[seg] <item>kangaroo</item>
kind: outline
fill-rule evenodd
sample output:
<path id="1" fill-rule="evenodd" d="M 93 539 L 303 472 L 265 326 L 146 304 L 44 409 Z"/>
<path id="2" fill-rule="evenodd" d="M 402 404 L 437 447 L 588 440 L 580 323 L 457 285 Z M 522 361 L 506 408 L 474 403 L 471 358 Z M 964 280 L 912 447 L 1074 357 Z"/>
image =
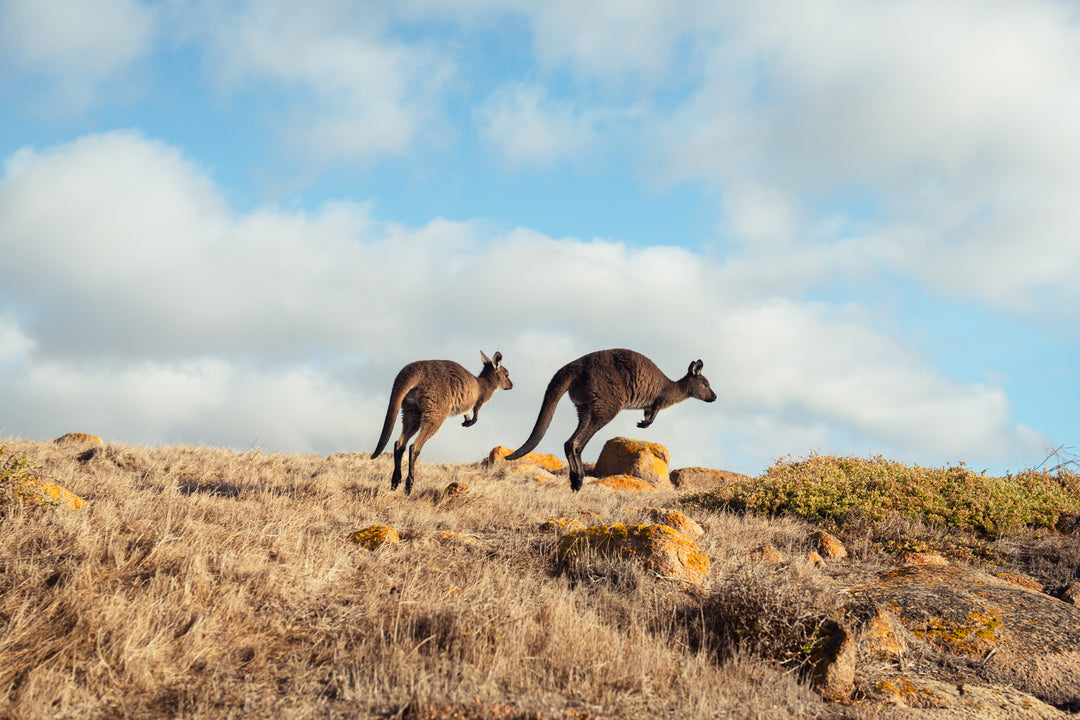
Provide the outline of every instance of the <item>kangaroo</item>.
<path id="1" fill-rule="evenodd" d="M 718 398 L 701 372 L 703 364 L 700 359 L 691 363 L 687 374 L 678 381 L 672 381 L 646 356 L 628 349 L 608 349 L 587 354 L 567 364 L 557 371 L 549 383 L 532 433 L 522 446 L 505 459 L 512 460 L 522 457 L 537 446 L 549 427 L 559 400 L 567 390 L 578 412 L 578 427 L 564 445 L 569 468 L 572 491 L 580 490 L 584 473 L 581 454 L 588 441 L 623 409 L 644 409 L 644 419 L 636 425 L 641 428 L 649 427 L 660 410 L 692 397 L 711 403 Z"/>
<path id="2" fill-rule="evenodd" d="M 402 478 L 402 458 L 409 439 L 418 435 L 409 449 L 408 475 L 405 479 L 405 493 L 410 494 L 413 486 L 415 463 L 424 445 L 437 431 L 448 417 L 457 414 L 464 414 L 464 428 L 476 424 L 480 407 L 490 400 L 496 390 L 513 388 L 507 368 L 501 365 L 502 353 L 497 351 L 491 360 L 481 351 L 483 366 L 481 373 L 475 377 L 459 363 L 446 360 L 432 360 L 416 361 L 405 365 L 395 378 L 380 438 L 371 458 L 377 458 L 382 452 L 390 438 L 399 408 L 402 414 L 402 432 L 394 445 L 394 469 L 391 480 L 391 490 L 396 490 Z M 473 417 L 467 416 L 471 408 Z"/>

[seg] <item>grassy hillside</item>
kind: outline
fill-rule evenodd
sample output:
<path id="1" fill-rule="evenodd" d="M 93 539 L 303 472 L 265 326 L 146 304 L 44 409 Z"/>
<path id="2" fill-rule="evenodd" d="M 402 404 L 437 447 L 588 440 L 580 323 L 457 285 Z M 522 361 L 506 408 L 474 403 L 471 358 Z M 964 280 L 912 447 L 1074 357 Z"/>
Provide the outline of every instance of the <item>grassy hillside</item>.
<path id="1" fill-rule="evenodd" d="M 24 506 L 0 492 L 0 717 L 111 717 L 115 716 L 508 718 L 693 717 L 862 717 L 858 708 L 825 703 L 801 681 L 798 671 L 815 626 L 838 606 L 837 584 L 884 567 L 911 544 L 930 546 L 996 569 L 1032 573 L 1049 583 L 1066 583 L 1080 562 L 1076 538 L 1046 528 L 1074 511 L 1078 487 L 1048 476 L 1058 500 L 1019 519 L 987 526 L 884 508 L 836 512 L 808 509 L 797 488 L 829 473 L 779 465 L 754 483 L 688 498 L 675 493 L 624 493 L 587 485 L 581 493 L 481 465 L 422 464 L 413 496 L 389 492 L 390 457 L 370 462 L 365 455 L 300 456 L 189 447 L 92 447 L 8 440 L 0 471 L 44 475 L 92 503 L 88 511 Z M 713 561 L 702 588 L 680 588 L 628 563 L 593 556 L 564 565 L 556 556 L 557 536 L 539 529 L 546 518 L 569 515 L 590 522 L 640 522 L 644 505 L 681 507 L 708 531 L 698 543 Z M 815 523 L 829 525 L 847 541 L 855 561 L 818 567 L 805 558 Z M 350 534 L 376 523 L 396 528 L 402 542 L 371 551 L 349 542 Z M 750 551 L 769 544 L 790 558 L 783 566 L 763 565 Z M 451 499 L 441 491 L 454 481 L 468 483 L 469 493 Z M 844 485 L 834 494 L 839 507 L 856 489 Z M 896 493 L 885 484 L 866 497 Z M 817 458 L 829 468 L 845 460 Z"/>

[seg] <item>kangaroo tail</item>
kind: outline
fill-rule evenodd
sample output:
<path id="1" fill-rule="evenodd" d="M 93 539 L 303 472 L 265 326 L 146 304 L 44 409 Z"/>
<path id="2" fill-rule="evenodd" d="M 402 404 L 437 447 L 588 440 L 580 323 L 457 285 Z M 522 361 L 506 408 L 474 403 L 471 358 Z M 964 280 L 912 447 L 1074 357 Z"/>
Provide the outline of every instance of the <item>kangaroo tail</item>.
<path id="1" fill-rule="evenodd" d="M 559 370 L 548 384 L 537 419 L 531 434 L 522 446 L 504 459 L 509 460 L 515 460 L 521 458 L 537 446 L 546 432 L 553 418 L 556 407 L 563 394 L 566 393 L 575 375 L 574 369 L 568 365 Z"/>
<path id="2" fill-rule="evenodd" d="M 415 375 L 407 377 L 403 370 L 396 377 L 393 386 L 380 437 L 371 459 L 377 458 L 385 448 L 391 436 L 398 413 L 401 408 L 404 398 L 410 390 L 419 384 Z"/>

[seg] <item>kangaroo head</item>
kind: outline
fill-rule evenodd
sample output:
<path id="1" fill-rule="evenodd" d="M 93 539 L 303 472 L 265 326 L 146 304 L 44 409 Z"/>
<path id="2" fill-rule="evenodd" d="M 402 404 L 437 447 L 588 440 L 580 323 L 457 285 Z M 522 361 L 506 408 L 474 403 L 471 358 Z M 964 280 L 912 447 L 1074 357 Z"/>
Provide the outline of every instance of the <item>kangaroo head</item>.
<path id="1" fill-rule="evenodd" d="M 711 388 L 708 381 L 701 373 L 703 365 L 702 360 L 698 359 L 690 364 L 687 375 L 679 381 L 679 384 L 685 388 L 688 397 L 693 397 L 708 402 L 712 402 L 717 399 L 717 395 Z"/>
<path id="2" fill-rule="evenodd" d="M 510 379 L 508 369 L 502 365 L 502 353 L 497 351 L 492 358 L 488 358 L 485 353 L 481 350 L 481 355 L 483 363 L 483 369 L 479 377 L 489 379 L 493 384 L 496 389 L 503 389 L 508 390 L 512 389 L 513 385 Z"/>

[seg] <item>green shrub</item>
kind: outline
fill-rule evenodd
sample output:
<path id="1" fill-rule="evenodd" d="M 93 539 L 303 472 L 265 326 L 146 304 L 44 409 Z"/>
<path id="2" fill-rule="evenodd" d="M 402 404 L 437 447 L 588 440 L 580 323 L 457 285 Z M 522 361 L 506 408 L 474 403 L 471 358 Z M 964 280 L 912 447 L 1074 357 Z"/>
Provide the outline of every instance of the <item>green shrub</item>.
<path id="1" fill-rule="evenodd" d="M 1053 528 L 1063 515 L 1080 514 L 1080 482 L 1073 471 L 1026 471 L 1016 475 L 993 477 L 967 470 L 963 465 L 932 468 L 910 466 L 880 457 L 870 459 L 813 455 L 801 461 L 780 460 L 758 478 L 749 478 L 688 498 L 686 502 L 713 509 L 723 508 L 777 515 L 790 514 L 836 528 L 859 523 L 877 523 L 894 516 L 938 526 L 972 532 L 994 539 L 1014 534 L 1026 527 Z"/>

